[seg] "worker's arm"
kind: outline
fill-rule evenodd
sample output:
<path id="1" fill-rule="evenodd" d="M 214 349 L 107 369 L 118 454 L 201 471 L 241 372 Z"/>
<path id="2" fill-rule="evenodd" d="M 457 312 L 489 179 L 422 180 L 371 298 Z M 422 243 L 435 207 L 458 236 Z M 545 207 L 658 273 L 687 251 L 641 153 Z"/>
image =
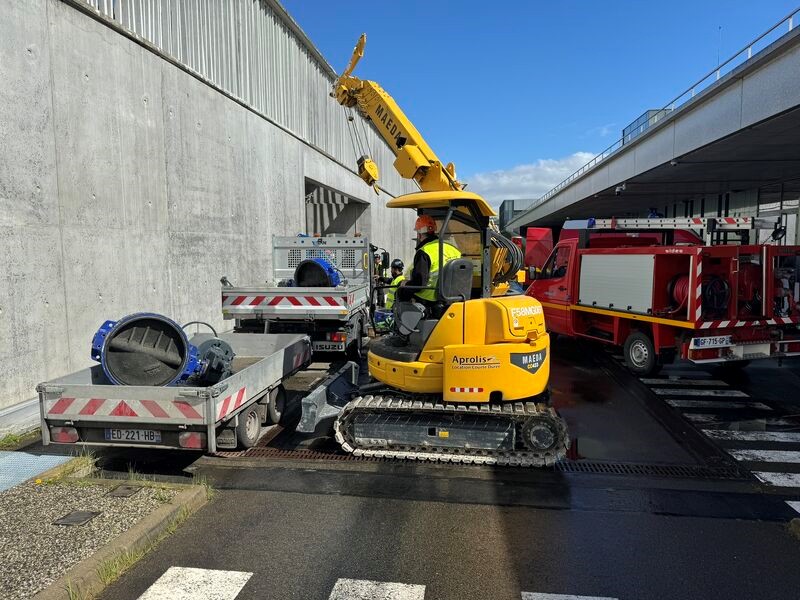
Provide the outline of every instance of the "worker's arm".
<path id="1" fill-rule="evenodd" d="M 409 278 L 403 281 L 398 289 L 398 297 L 403 301 L 409 301 L 421 289 L 414 289 L 412 286 L 422 287 L 427 285 L 430 275 L 430 269 L 431 265 L 429 256 L 420 249 L 415 254 L 411 273 Z"/>

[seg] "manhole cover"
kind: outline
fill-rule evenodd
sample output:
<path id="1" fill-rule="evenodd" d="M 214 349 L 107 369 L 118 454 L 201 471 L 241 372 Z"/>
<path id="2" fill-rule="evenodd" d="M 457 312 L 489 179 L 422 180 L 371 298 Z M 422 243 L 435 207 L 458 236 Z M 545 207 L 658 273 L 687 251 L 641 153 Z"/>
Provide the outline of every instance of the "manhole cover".
<path id="1" fill-rule="evenodd" d="M 101 513 L 97 512 L 85 511 L 73 511 L 54 521 L 54 524 L 59 525 L 72 526 L 83 525 Z"/>
<path id="2" fill-rule="evenodd" d="M 120 485 L 115 488 L 111 491 L 105 494 L 110 497 L 115 497 L 126 498 L 131 496 L 135 494 L 141 490 L 141 486 L 125 485 Z"/>

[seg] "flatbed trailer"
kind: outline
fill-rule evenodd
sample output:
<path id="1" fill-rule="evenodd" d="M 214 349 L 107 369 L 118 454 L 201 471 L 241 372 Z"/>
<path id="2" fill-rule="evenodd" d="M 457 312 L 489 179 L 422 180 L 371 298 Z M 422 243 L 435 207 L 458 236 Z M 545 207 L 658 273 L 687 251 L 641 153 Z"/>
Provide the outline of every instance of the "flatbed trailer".
<path id="1" fill-rule="evenodd" d="M 274 283 L 282 282 L 286 285 L 259 284 L 240 286 L 222 286 L 221 297 L 223 319 L 235 320 L 235 332 L 301 333 L 310 335 L 314 352 L 344 352 L 349 350 L 353 356 L 360 355 L 362 340 L 369 318 L 372 288 L 372 263 L 368 239 L 359 237 L 277 237 L 273 239 Z M 292 279 L 296 268 L 303 260 L 323 258 L 344 275 L 346 284 L 335 287 L 298 287 L 288 284 Z"/>
<path id="2" fill-rule="evenodd" d="M 219 450 L 253 445 L 259 436 L 262 423 L 279 418 L 284 395 L 281 383 L 308 364 L 312 355 L 308 336 L 291 334 L 248 334 L 227 332 L 217 336 L 230 344 L 235 353 L 232 375 L 214 385 L 206 387 L 178 386 L 127 386 L 110 384 L 99 364 L 38 385 L 43 444 L 81 444 L 95 446 L 201 450 L 212 454 Z M 200 343 L 211 334 L 200 334 L 192 338 L 192 343 Z"/>

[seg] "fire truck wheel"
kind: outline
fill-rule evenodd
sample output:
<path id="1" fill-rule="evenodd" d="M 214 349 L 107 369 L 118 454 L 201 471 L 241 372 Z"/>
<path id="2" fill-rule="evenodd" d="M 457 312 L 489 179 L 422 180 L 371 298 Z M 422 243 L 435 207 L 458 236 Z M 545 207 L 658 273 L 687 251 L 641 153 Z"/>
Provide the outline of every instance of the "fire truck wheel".
<path id="1" fill-rule="evenodd" d="M 267 406 L 267 414 L 270 423 L 279 424 L 285 413 L 286 395 L 285 391 L 282 386 L 279 386 L 270 391 Z"/>
<path id="2" fill-rule="evenodd" d="M 654 374 L 660 367 L 653 343 L 649 336 L 640 331 L 633 331 L 626 340 L 624 346 L 624 355 L 626 364 L 629 370 L 636 375 L 647 376 Z"/>
<path id="3" fill-rule="evenodd" d="M 257 408 L 254 404 L 238 415 L 238 424 L 236 428 L 237 439 L 241 448 L 250 448 L 256 444 L 261 434 L 261 419 Z"/>

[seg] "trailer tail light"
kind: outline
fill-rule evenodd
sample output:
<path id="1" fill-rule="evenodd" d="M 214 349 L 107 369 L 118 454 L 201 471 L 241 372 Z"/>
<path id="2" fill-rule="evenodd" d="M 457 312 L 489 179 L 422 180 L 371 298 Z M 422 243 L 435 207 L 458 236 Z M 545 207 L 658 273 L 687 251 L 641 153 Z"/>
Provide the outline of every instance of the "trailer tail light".
<path id="1" fill-rule="evenodd" d="M 194 449 L 202 449 L 206 447 L 206 434 L 199 432 L 181 432 L 178 437 L 179 446 L 183 448 Z"/>
<path id="2" fill-rule="evenodd" d="M 59 443 L 76 443 L 79 439 L 79 435 L 77 429 L 74 427 L 63 427 L 50 427 L 50 436 L 52 441 Z"/>
<path id="3" fill-rule="evenodd" d="M 328 333 L 327 336 L 328 341 L 335 342 L 343 342 L 347 341 L 347 334 L 340 332 L 335 332 L 333 333 Z"/>

